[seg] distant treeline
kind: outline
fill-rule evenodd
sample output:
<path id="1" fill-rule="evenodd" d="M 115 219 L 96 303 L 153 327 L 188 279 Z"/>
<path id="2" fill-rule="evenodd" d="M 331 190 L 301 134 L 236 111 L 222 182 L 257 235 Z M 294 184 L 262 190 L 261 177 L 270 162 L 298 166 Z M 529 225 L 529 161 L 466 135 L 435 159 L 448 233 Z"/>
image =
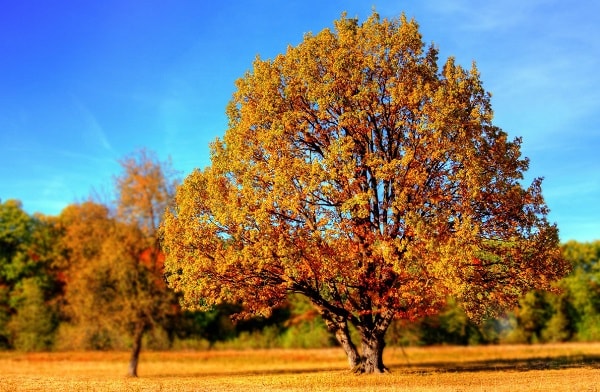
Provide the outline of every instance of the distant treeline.
<path id="1" fill-rule="evenodd" d="M 1 349 L 34 350 L 127 349 L 134 345 L 136 328 L 144 331 L 144 343 L 154 349 L 230 347 L 320 347 L 335 344 L 318 315 L 302 297 L 290 296 L 287 305 L 278 309 L 269 317 L 232 322 L 229 316 L 237 311 L 235 304 L 220 306 L 209 312 L 185 312 L 179 307 L 176 295 L 167 289 L 160 271 L 163 256 L 154 254 L 153 233 L 144 232 L 139 220 L 127 223 L 103 204 L 90 201 L 69 206 L 58 216 L 28 215 L 17 200 L 7 200 L 0 204 L 0 345 Z M 451 300 L 445 311 L 437 316 L 411 322 L 396 322 L 387 334 L 388 344 L 396 345 L 523 343 L 600 340 L 600 240 L 589 243 L 568 242 L 562 246 L 564 257 L 572 263 L 572 272 L 556 284 L 556 293 L 531 291 L 521 299 L 518 307 L 497 318 L 474 324 Z"/>

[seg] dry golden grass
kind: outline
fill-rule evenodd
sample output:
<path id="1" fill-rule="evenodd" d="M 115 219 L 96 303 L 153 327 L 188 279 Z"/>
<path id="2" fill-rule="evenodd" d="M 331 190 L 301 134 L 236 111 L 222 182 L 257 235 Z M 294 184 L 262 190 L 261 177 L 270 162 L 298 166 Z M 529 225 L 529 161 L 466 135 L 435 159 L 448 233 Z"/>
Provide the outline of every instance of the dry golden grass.
<path id="1" fill-rule="evenodd" d="M 0 391 L 245 391 L 377 391 L 600 391 L 600 343 L 527 346 L 451 347 L 417 348 L 387 348 L 384 361 L 391 369 L 391 374 L 355 376 L 347 371 L 345 357 L 340 349 L 306 350 L 269 350 L 190 352 L 142 352 L 138 379 L 124 378 L 129 354 L 108 352 L 62 353 L 0 353 Z"/>

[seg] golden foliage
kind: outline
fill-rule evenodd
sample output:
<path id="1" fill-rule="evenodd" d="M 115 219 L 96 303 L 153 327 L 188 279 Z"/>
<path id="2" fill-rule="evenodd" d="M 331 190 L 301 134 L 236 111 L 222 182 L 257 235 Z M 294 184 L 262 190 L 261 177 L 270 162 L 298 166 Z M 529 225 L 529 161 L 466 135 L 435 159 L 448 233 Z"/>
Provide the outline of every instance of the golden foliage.
<path id="1" fill-rule="evenodd" d="M 551 281 L 565 273 L 566 265 L 559 254 L 557 228 L 546 221 L 546 210 L 538 178 L 527 189 L 521 185 L 529 160 L 520 157 L 520 139 L 509 140 L 507 134 L 493 125 L 490 95 L 483 89 L 476 66 L 466 71 L 450 57 L 439 69 L 437 48 L 424 45 L 415 20 L 382 20 L 375 13 L 362 24 L 342 16 L 333 29 L 306 36 L 303 42 L 271 60 L 256 59 L 252 70 L 236 82 L 237 89 L 227 110 L 230 125 L 223 138 L 212 143 L 211 165 L 188 176 L 177 192 L 175 204 L 165 218 L 164 236 L 170 285 L 182 293 L 187 307 L 206 309 L 219 302 L 242 302 L 249 313 L 266 313 L 285 298 L 286 292 L 304 293 L 321 312 L 332 314 L 357 326 L 363 332 L 385 331 L 392 317 L 413 318 L 438 311 L 450 294 L 459 299 L 474 318 L 498 306 L 513 304 L 521 293 L 534 287 L 549 288 Z"/>

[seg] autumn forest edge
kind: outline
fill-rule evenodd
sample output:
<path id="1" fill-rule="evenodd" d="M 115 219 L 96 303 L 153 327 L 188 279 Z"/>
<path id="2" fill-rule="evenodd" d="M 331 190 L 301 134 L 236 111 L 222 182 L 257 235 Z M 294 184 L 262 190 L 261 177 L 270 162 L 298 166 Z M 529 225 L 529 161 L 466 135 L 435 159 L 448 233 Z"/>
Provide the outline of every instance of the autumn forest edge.
<path id="1" fill-rule="evenodd" d="M 249 314 L 241 319 L 230 317 L 244 311 L 239 303 L 222 301 L 203 311 L 187 310 L 181 307 L 181 294 L 169 289 L 164 269 L 165 256 L 162 248 L 163 212 L 173 208 L 171 204 L 180 182 L 169 161 L 160 162 L 153 152 L 142 149 L 120 160 L 122 171 L 114 177 L 114 192 L 108 201 L 95 197 L 67 206 L 57 217 L 26 213 L 19 200 L 3 199 L 0 205 L 0 347 L 7 350 L 36 351 L 131 349 L 133 374 L 141 346 L 154 349 L 280 347 L 322 347 L 336 344 L 325 323 L 307 299 L 290 293 L 270 311 L 260 316 Z M 551 284 L 552 290 L 530 290 L 519 297 L 518 306 L 472 321 L 455 298 L 448 297 L 439 311 L 393 321 L 386 333 L 387 345 L 474 344 L 530 343 L 600 340 L 600 267 L 600 241 L 581 243 L 572 241 L 561 245 L 560 253 L 570 266 L 571 273 Z M 477 89 L 476 69 L 457 76 L 462 70 L 447 62 L 442 83 L 457 77 L 457 89 L 470 82 Z M 240 84 L 240 106 L 251 100 L 247 98 L 269 84 L 252 91 L 254 80 L 248 76 Z M 482 122 L 487 124 L 485 93 L 476 91 L 475 95 L 480 101 Z M 344 26 L 343 18 L 339 23 L 337 35 L 356 34 L 356 26 Z M 418 66 L 425 66 L 434 52 L 416 55 Z M 407 21 L 387 28 L 394 34 L 411 27 Z M 243 110 L 229 116 L 244 127 Z M 375 34 L 380 25 L 378 20 L 362 33 Z M 391 93 L 380 101 L 387 106 L 397 98 Z M 261 76 L 258 67 L 269 68 L 269 63 L 256 63 L 255 75 Z M 224 145 L 213 147 L 226 157 Z M 306 128 L 314 130 L 320 126 L 318 120 Z M 278 107 L 268 107 L 269 114 L 278 111 Z M 344 120 L 359 123 L 359 117 Z M 341 53 L 348 47 L 334 47 Z M 313 38 L 332 40 L 330 36 Z M 357 69 L 368 69 L 364 63 Z M 382 177 L 388 169 L 380 169 Z M 252 124 L 248 128 L 264 126 Z M 364 178 L 373 179 L 373 173 Z"/>
<path id="2" fill-rule="evenodd" d="M 76 225 L 86 219 L 88 224 L 114 224 L 109 207 L 97 201 L 87 201 L 67 206 L 59 216 L 29 215 L 23 210 L 20 201 L 8 199 L 0 204 L 0 230 L 2 250 L 2 279 L 0 303 L 0 343 L 3 350 L 40 351 L 129 349 L 133 340 L 118 320 L 109 320 L 105 312 L 97 312 L 85 307 L 84 301 L 95 301 L 94 296 L 110 296 L 109 282 L 100 282 L 107 277 L 96 276 L 92 281 L 81 281 L 79 275 L 103 267 L 99 259 L 89 259 L 84 266 L 82 260 L 65 260 L 65 250 L 70 236 L 78 234 L 92 242 L 107 242 L 107 232 L 86 233 Z M 600 302 L 599 271 L 600 241 L 585 243 L 570 241 L 562 245 L 563 255 L 573 264 L 573 272 L 555 284 L 563 290 L 559 293 L 531 291 L 521 298 L 519 306 L 499 318 L 486 320 L 481 324 L 472 323 L 462 311 L 451 303 L 440 315 L 391 326 L 388 338 L 390 345 L 534 343 L 569 341 L 596 341 L 600 339 Z M 272 316 L 232 322 L 230 316 L 237 308 L 232 304 L 216 308 L 211 312 L 185 312 L 179 306 L 173 297 L 163 319 L 146 338 L 146 347 L 157 349 L 195 348 L 199 349 L 218 348 L 324 347 L 336 344 L 305 300 L 292 296 L 287 304 L 274 312 Z M 72 292 L 83 296 L 80 303 L 68 300 Z M 147 254 L 142 249 L 138 254 L 141 262 L 147 261 Z M 74 269 L 81 270 L 70 279 Z M 124 268 L 115 263 L 114 268 Z M 85 285 L 85 290 L 76 286 Z"/>

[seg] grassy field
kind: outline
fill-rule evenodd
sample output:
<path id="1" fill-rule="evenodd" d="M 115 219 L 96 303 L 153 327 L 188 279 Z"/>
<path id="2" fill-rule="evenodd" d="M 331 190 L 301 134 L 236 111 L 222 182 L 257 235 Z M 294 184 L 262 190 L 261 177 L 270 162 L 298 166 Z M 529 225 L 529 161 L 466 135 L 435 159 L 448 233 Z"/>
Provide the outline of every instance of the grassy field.
<path id="1" fill-rule="evenodd" d="M 418 348 L 387 348 L 383 359 L 391 370 L 391 374 L 358 376 L 348 372 L 342 349 L 304 350 L 271 350 L 184 352 L 142 352 L 138 379 L 124 377 L 127 366 L 128 354 L 119 352 L 45 353 L 0 353 L 0 391 L 257 391 L 410 391 L 600 391 L 600 343 L 528 346 L 448 347 Z"/>

